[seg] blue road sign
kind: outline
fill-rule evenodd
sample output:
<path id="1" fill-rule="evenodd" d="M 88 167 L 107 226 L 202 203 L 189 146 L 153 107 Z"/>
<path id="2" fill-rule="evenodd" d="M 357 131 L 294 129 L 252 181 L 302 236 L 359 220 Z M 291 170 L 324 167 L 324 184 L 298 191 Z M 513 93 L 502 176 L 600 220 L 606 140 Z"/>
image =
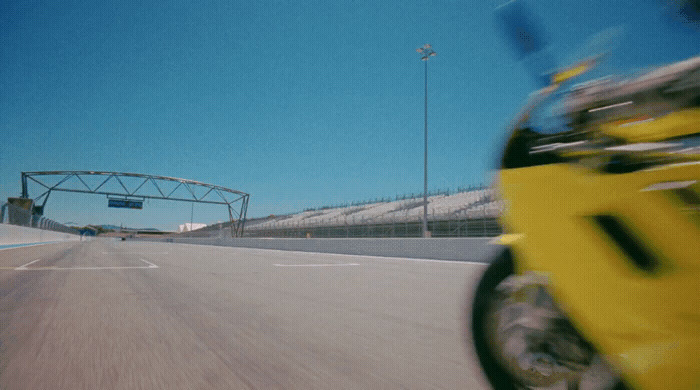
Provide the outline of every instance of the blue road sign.
<path id="1" fill-rule="evenodd" d="M 143 201 L 139 200 L 119 199 L 108 199 L 108 207 L 122 208 L 139 209 L 143 209 Z"/>

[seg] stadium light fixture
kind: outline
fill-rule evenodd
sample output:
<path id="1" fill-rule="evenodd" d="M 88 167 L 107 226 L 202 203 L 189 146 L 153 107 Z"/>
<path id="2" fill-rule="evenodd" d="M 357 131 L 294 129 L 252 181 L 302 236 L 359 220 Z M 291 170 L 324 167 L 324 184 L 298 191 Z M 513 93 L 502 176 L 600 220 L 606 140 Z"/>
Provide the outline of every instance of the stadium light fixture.
<path id="1" fill-rule="evenodd" d="M 420 59 L 425 62 L 424 73 L 425 77 L 424 78 L 424 206 L 422 226 L 422 237 L 429 237 L 429 234 L 427 222 L 428 207 L 427 194 L 427 165 L 428 141 L 427 108 L 427 67 L 428 59 L 436 55 L 437 54 L 432 48 L 431 44 L 426 44 L 422 47 L 415 50 L 421 55 Z"/>

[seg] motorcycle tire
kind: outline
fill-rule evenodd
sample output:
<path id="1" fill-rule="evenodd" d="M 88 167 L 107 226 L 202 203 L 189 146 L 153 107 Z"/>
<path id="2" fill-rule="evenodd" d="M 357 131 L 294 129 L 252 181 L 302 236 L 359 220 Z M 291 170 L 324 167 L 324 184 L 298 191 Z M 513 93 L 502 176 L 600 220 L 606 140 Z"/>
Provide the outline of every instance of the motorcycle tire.
<path id="1" fill-rule="evenodd" d="M 492 353 L 489 346 L 485 330 L 485 321 L 487 314 L 490 299 L 496 287 L 502 281 L 507 277 L 514 273 L 513 261 L 508 251 L 503 251 L 491 264 L 487 269 L 481 278 L 477 288 L 472 306 L 471 327 L 473 342 L 479 360 L 487 378 L 495 390 L 517 390 L 509 374 L 499 363 L 496 358 Z"/>
<path id="2" fill-rule="evenodd" d="M 526 385 L 522 387 L 513 376 L 499 362 L 491 349 L 491 345 L 487 339 L 486 328 L 486 321 L 489 314 L 491 300 L 495 293 L 496 287 L 509 276 L 514 274 L 514 261 L 510 252 L 506 249 L 492 262 L 483 275 L 477 287 L 472 307 L 471 326 L 473 344 L 479 360 L 488 380 L 495 390 L 514 390 L 527 389 Z M 623 382 L 619 381 L 612 390 L 623 390 L 627 389 Z"/>

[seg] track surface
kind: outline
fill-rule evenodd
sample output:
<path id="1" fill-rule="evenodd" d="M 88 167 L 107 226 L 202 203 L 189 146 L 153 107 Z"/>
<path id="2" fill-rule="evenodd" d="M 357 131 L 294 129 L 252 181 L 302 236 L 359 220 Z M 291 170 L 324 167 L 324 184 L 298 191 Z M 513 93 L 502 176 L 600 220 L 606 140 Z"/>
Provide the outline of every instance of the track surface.
<path id="1" fill-rule="evenodd" d="M 0 389 L 352 389 L 488 389 L 468 342 L 466 308 L 470 304 L 474 285 L 485 268 L 483 264 L 370 257 L 192 245 L 101 240 L 91 242 L 59 244 L 0 250 Z"/>

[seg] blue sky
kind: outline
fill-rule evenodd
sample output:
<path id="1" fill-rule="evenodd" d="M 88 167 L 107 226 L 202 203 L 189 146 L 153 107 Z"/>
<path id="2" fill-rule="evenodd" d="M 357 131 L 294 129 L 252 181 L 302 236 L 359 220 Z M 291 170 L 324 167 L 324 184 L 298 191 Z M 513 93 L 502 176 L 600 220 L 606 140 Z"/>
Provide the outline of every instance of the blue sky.
<path id="1" fill-rule="evenodd" d="M 98 170 L 148 173 L 203 181 L 251 193 L 249 218 L 295 211 L 305 208 L 422 191 L 423 159 L 423 65 L 414 49 L 430 42 L 439 54 L 429 62 L 429 188 L 441 189 L 488 183 L 510 119 L 536 84 L 513 54 L 494 22 L 493 9 L 502 1 L 200 1 L 137 2 L 133 1 L 7 1 L 0 5 L 0 198 L 19 195 L 21 171 L 62 170 Z M 698 55 L 699 31 L 674 23 L 658 1 L 540 0 L 527 3 L 544 23 L 555 55 L 561 62 L 592 34 L 612 26 L 622 26 L 624 33 L 615 43 L 615 53 L 600 71 L 624 71 Z M 190 219 L 190 205 L 150 201 L 142 211 L 107 209 L 105 197 L 55 193 L 48 202 L 46 215 L 61 222 L 110 223 L 171 229 Z M 226 209 L 195 205 L 194 220 L 209 223 L 226 218 Z"/>

